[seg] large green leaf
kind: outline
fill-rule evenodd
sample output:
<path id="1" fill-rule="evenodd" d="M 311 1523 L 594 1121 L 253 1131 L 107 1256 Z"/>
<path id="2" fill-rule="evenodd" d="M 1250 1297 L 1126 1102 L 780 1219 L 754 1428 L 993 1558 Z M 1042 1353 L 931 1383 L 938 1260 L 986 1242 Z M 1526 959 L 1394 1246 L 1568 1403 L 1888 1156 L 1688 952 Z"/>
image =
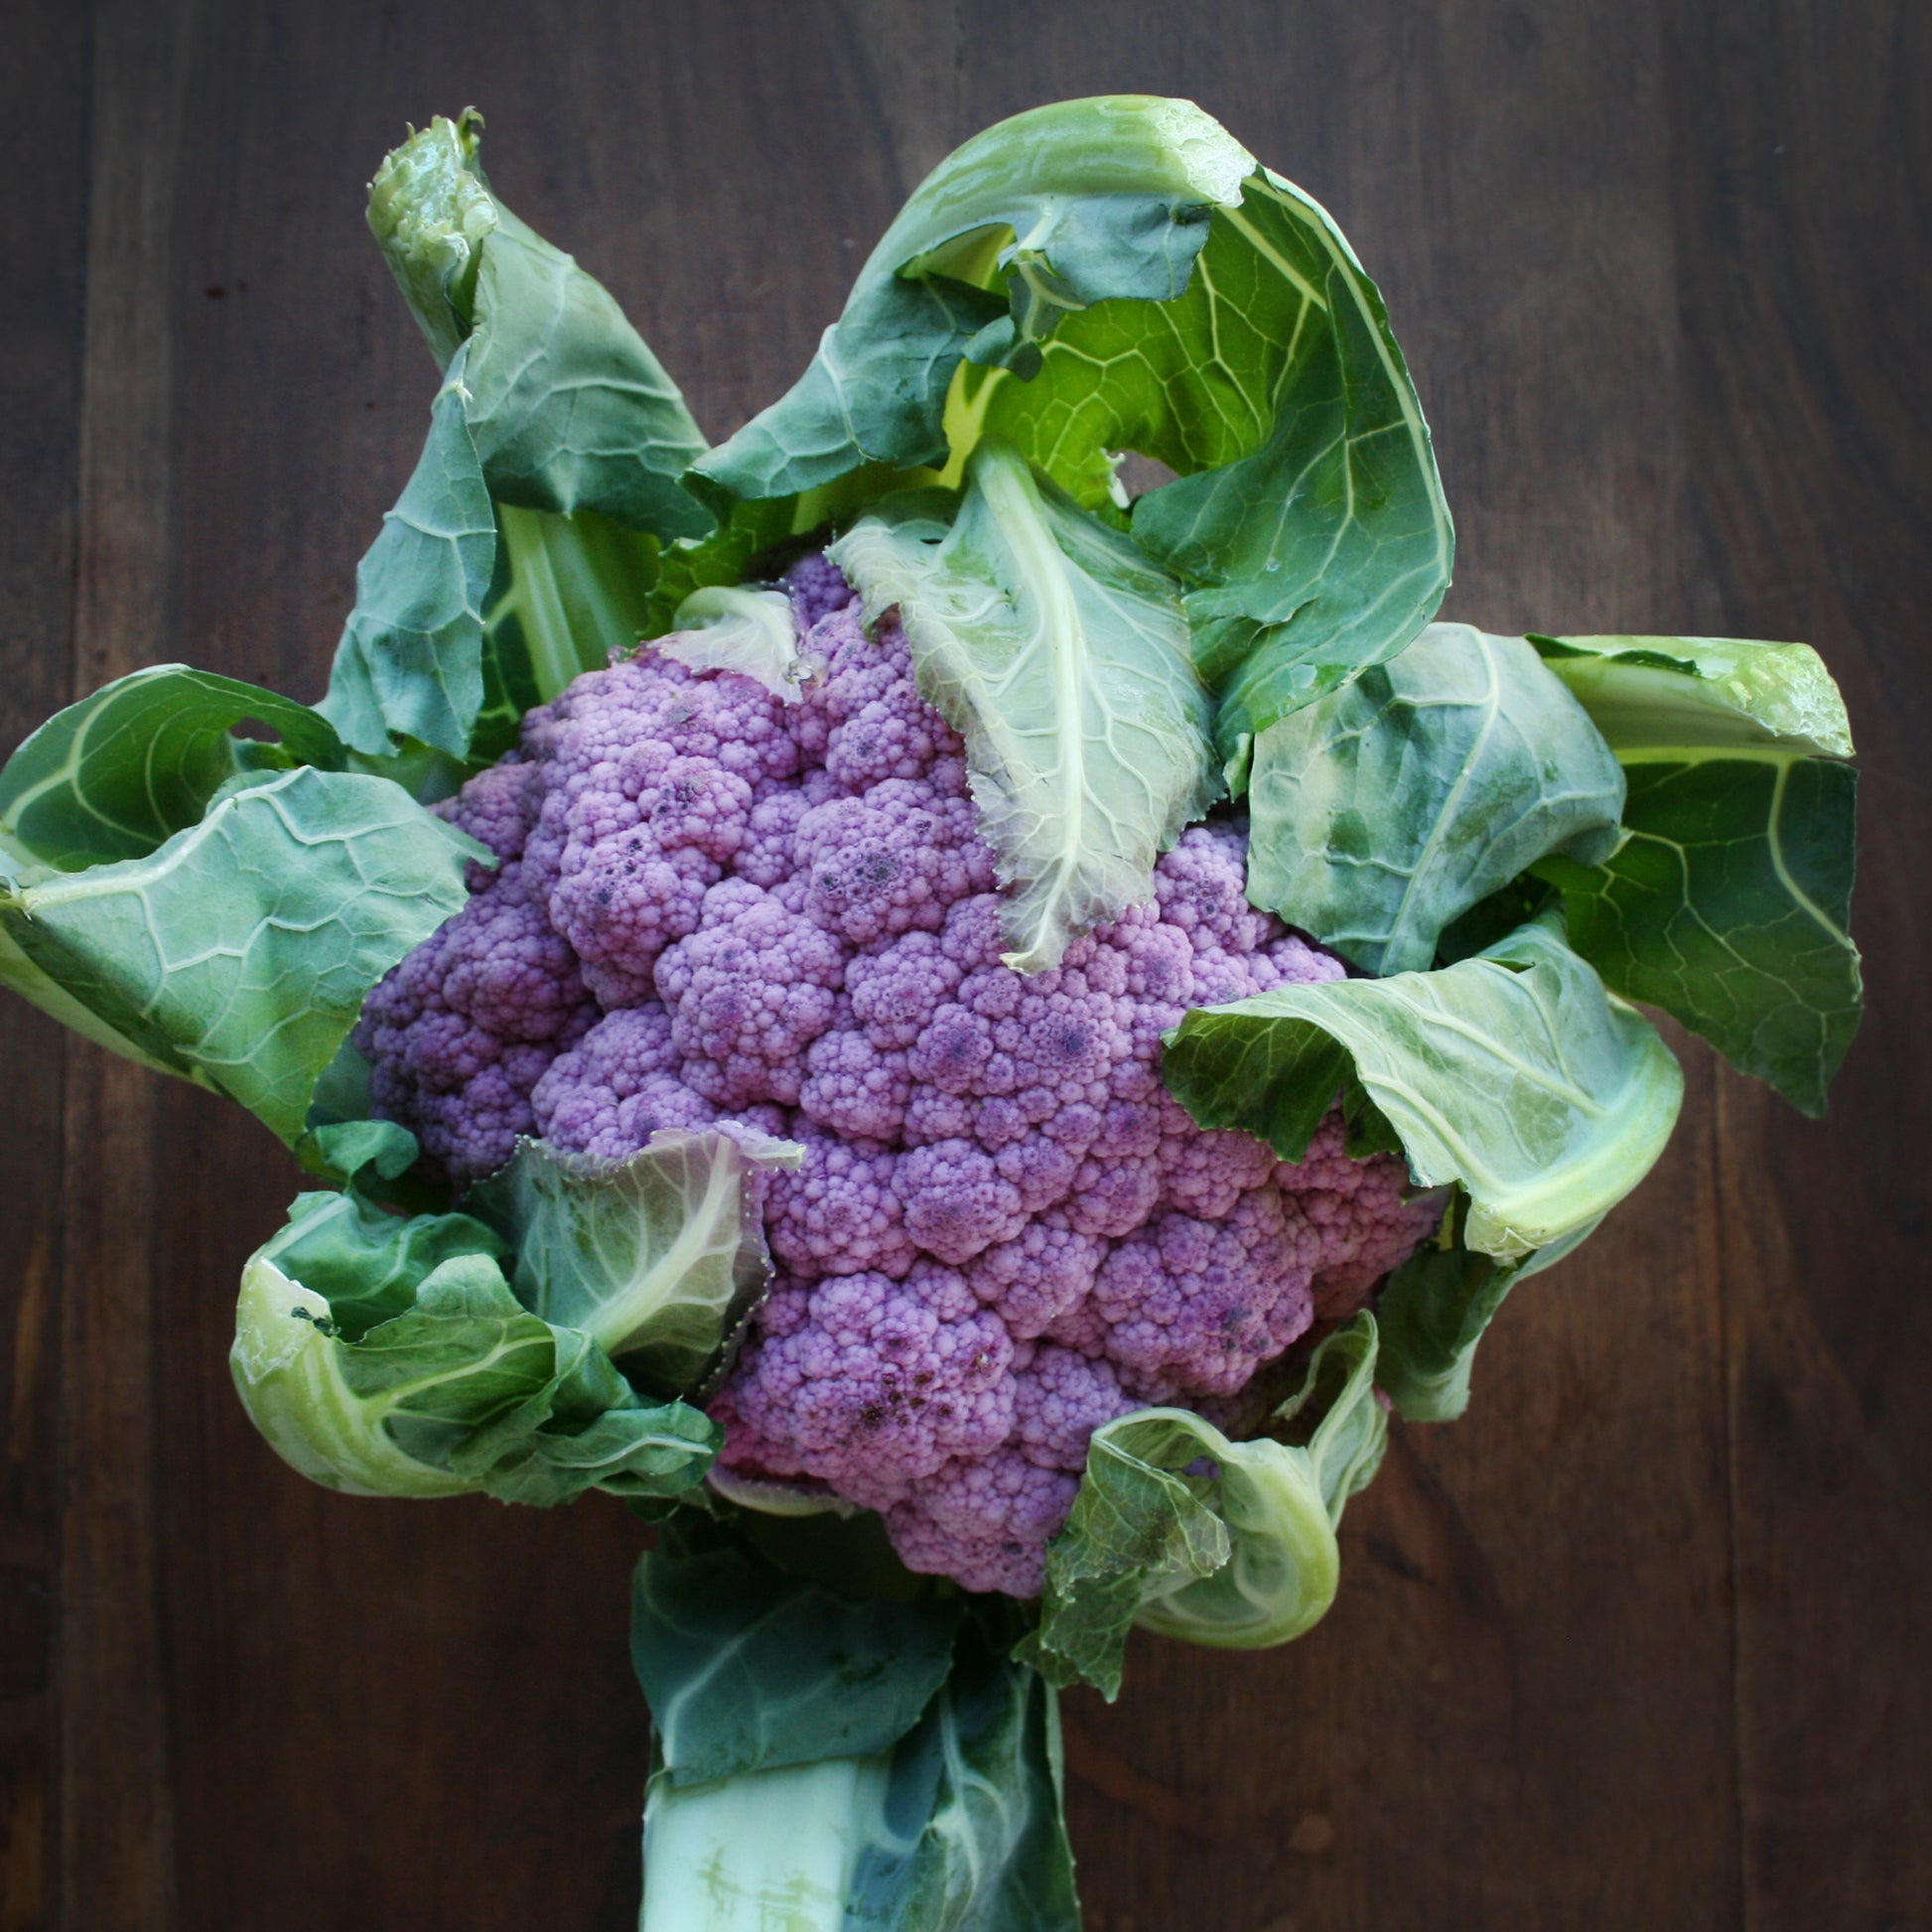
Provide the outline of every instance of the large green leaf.
<path id="1" fill-rule="evenodd" d="M 1119 536 L 1035 480 L 1022 458 L 995 442 L 975 452 L 964 496 L 948 526 L 930 494 L 898 499 L 856 525 L 828 552 L 860 587 L 869 619 L 897 606 L 922 693 L 965 737 L 983 830 L 1013 891 L 1001 907 L 1008 964 L 1029 971 L 1055 965 L 1071 936 L 1150 897 L 1154 859 L 1210 805 L 1217 789 L 1207 736 L 1207 699 L 1188 660 L 1176 586 Z"/>
<path id="2" fill-rule="evenodd" d="M 130 674 L 60 713 L 25 740 L 0 772 L 0 983 L 82 1036 L 145 1067 L 211 1087 L 200 1070 L 134 1015 L 112 1020 L 82 1001 L 7 930 L 4 909 L 9 893 L 48 874 L 145 854 L 173 832 L 195 822 L 219 786 L 258 759 L 269 769 L 286 760 L 278 747 L 233 739 L 228 728 L 255 710 L 272 711 L 290 701 L 180 666 L 163 666 Z M 317 739 L 304 738 L 319 752 L 327 742 L 340 761 L 342 748 L 325 722 L 300 706 Z"/>
<path id="3" fill-rule="evenodd" d="M 1035 1671 L 1008 1655 L 1010 1643 L 987 1616 L 975 1616 L 961 1630 L 954 1668 L 916 1727 L 894 1751 L 873 1834 L 860 1852 L 850 1885 L 843 1931 L 951 1932 L 952 1928 L 983 1928 L 985 1932 L 1078 1932 L 1081 1921 L 1063 1810 L 1063 1773 L 1055 1693 Z"/>
<path id="4" fill-rule="evenodd" d="M 425 1497 L 483 1491 L 504 1500 L 543 1505 L 565 1502 L 595 1485 L 630 1498 L 675 1498 L 699 1484 L 717 1447 L 718 1431 L 702 1414 L 680 1403 L 644 1404 L 587 1335 L 545 1323 L 516 1303 L 492 1254 L 458 1249 L 416 1283 L 409 1308 L 351 1340 L 339 1330 L 330 1301 L 288 1276 L 264 1253 L 252 1258 L 244 1274 L 231 1366 L 237 1390 L 258 1430 L 290 1465 L 326 1486 L 356 1494 Z"/>
<path id="5" fill-rule="evenodd" d="M 146 855 L 172 835 L 198 822 L 217 788 L 240 772 L 303 763 L 334 769 L 343 763 L 343 748 L 329 723 L 307 707 L 265 689 L 172 663 L 146 668 L 119 678 L 59 713 L 29 736 L 0 770 L 0 846 L 26 861 L 66 871 Z M 234 728 L 247 720 L 267 725 L 280 735 L 281 746 L 233 737 Z"/>
<path id="6" fill-rule="evenodd" d="M 1550 852 L 1595 863 L 1616 850 L 1624 774 L 1585 711 L 1524 639 L 1487 636 L 1467 625 L 1433 623 L 1399 655 L 1273 724 L 1255 742 L 1250 792 L 1249 896 L 1373 974 L 1422 970 L 1434 963 L 1442 927 Z"/>
<path id="7" fill-rule="evenodd" d="M 521 1140 L 510 1164 L 472 1194 L 472 1206 L 504 1229 L 516 1257 L 514 1283 L 523 1303 L 549 1322 L 584 1330 L 637 1379 L 668 1392 L 689 1390 L 702 1381 L 769 1284 L 770 1267 L 762 1232 L 760 1171 L 798 1165 L 803 1151 L 788 1143 L 702 1133 L 666 1132 L 624 1162 L 616 1164 L 560 1153 L 539 1140 Z"/>
<path id="8" fill-rule="evenodd" d="M 870 463 L 905 469 L 944 463 L 949 445 L 943 421 L 949 386 L 963 356 L 1035 369 L 1041 345 L 1069 316 L 1114 297 L 1168 302 L 1185 287 L 1213 208 L 1234 206 L 1253 159 L 1193 103 L 1142 95 L 1066 101 L 1027 111 L 982 132 L 946 159 L 913 194 L 862 267 L 842 317 L 827 330 L 813 362 L 792 390 L 696 465 L 720 489 L 740 498 L 791 498 Z"/>
<path id="9" fill-rule="evenodd" d="M 439 117 L 386 158 L 370 187 L 368 220 L 419 323 L 447 370 L 466 342 L 466 415 L 492 498 L 503 504 L 567 513 L 590 508 L 624 525 L 666 537 L 701 535 L 711 520 L 678 481 L 706 444 L 677 389 L 606 289 L 514 215 L 488 188 L 478 157 L 483 120 L 471 110 L 454 121 Z"/>
<path id="10" fill-rule="evenodd" d="M 17 944 L 7 929 L 5 881 L 0 881 L 0 982 L 63 1026 L 94 1043 L 150 1069 L 207 1086 L 212 1085 L 189 1062 L 172 1051 L 162 1039 L 142 1032 L 139 1035 L 114 1026 L 68 991 L 56 978 Z"/>
<path id="11" fill-rule="evenodd" d="M 1381 1459 L 1388 1425 L 1374 1396 L 1377 1338 L 1374 1318 L 1364 1313 L 1315 1349 L 1302 1384 L 1271 1418 L 1272 1435 L 1237 1444 L 1190 1410 L 1149 1409 L 1118 1419 L 1093 1434 L 1082 1483 L 1066 1524 L 1049 1547 L 1038 1630 L 1020 1651 L 1055 1685 L 1090 1682 L 1111 1700 L 1119 1690 L 1127 1634 L 1134 1624 L 1163 1635 L 1219 1648 L 1263 1648 L 1301 1636 L 1325 1613 L 1337 1587 L 1339 1558 L 1334 1534 L 1347 1499 L 1370 1480 Z"/>
<path id="12" fill-rule="evenodd" d="M 34 967 L 145 1058 L 240 1100 L 292 1144 L 302 1135 L 313 1087 L 352 1026 L 370 986 L 464 902 L 464 862 L 486 854 L 383 778 L 303 767 L 256 782 L 239 781 L 217 796 L 201 822 L 175 835 L 146 857 L 0 884 L 0 924 Z"/>
<path id="13" fill-rule="evenodd" d="M 513 215 L 488 190 L 476 155 L 482 119 L 469 113 L 454 122 L 439 118 L 388 157 L 371 188 L 369 221 L 446 374 L 422 460 L 357 575 L 357 604 L 343 637 L 324 710 L 351 748 L 369 757 L 395 756 L 411 740 L 459 760 L 496 756 L 513 738 L 513 717 L 637 638 L 661 540 L 701 536 L 713 519 L 678 481 L 705 442 L 671 381 L 605 289 Z M 503 509 L 502 557 L 495 505 Z"/>
<path id="14" fill-rule="evenodd" d="M 1248 743 L 1279 716 L 1404 648 L 1434 613 L 1449 582 L 1453 538 L 1423 417 L 1379 295 L 1325 211 L 1290 184 L 1252 164 L 1221 130 L 1185 102 L 1067 102 L 993 128 L 941 167 L 873 253 L 843 317 L 798 387 L 697 466 L 729 495 L 789 498 L 871 465 L 873 493 L 929 474 L 954 483 L 982 439 L 1006 440 L 1091 511 L 1126 502 L 1113 479 L 1119 451 L 1135 448 L 1172 466 L 1181 480 L 1142 497 L 1132 510 L 1135 540 L 1184 582 L 1197 658 L 1211 683 L 1225 686 L 1217 736 L 1233 781 L 1243 783 Z M 1035 228 L 999 210 L 1035 192 L 1067 133 L 1090 180 L 1108 166 L 1125 183 L 1153 164 L 1153 202 L 1049 200 Z M 985 327 L 975 296 L 1004 296 L 1013 314 Z M 927 199 L 971 159 L 970 192 Z M 1178 177 L 1161 150 L 1188 128 Z M 741 568 L 762 547 L 748 532 L 733 554 Z M 790 514 L 783 530 L 802 535 L 815 518 Z M 760 521 L 763 545 L 781 532 Z M 709 569 L 697 581 L 734 581 Z"/>
<path id="15" fill-rule="evenodd" d="M 1859 954 L 1847 930 L 1856 854 L 1856 776 L 1847 764 L 1853 744 L 1841 699 L 1817 655 L 1804 645 L 1678 637 L 1532 638 L 1578 695 L 1621 757 L 1627 773 L 1626 844 L 1600 865 L 1550 857 L 1536 871 L 1563 892 L 1574 944 L 1620 994 L 1661 1007 L 1713 1043 L 1742 1072 L 1765 1079 L 1807 1114 L 1823 1113 L 1827 1089 L 1859 1027 L 1863 996 Z"/>
<path id="16" fill-rule="evenodd" d="M 1134 507 L 1134 531 L 1141 545 L 1198 588 L 1187 599 L 1198 654 L 1223 685 L 1216 741 L 1237 773 L 1245 744 L 1309 697 L 1401 650 L 1434 614 L 1449 581 L 1454 542 L 1426 424 L 1379 293 L 1324 210 L 1290 184 L 1265 171 L 1229 221 L 1253 253 L 1245 273 L 1231 272 L 1233 294 L 1196 324 L 1194 353 L 1199 356 L 1228 311 L 1247 309 L 1262 343 L 1230 407 L 1249 411 L 1266 394 L 1270 405 L 1255 452 L 1152 491 Z"/>
<path id="17" fill-rule="evenodd" d="M 1112 452 L 1135 449 L 1166 463 L 1181 478 L 1133 504 L 1133 531 L 1141 546 L 1193 586 L 1187 606 L 1203 670 L 1224 692 L 1217 737 L 1238 783 L 1247 741 L 1299 704 L 1404 647 L 1434 613 L 1449 580 L 1453 541 L 1426 425 L 1379 294 L 1324 210 L 1289 183 L 1264 170 L 1245 182 L 1238 207 L 1219 208 L 1186 291 L 1167 303 L 1113 301 L 1065 318 L 1043 349 L 1040 373 L 1027 384 L 1005 369 L 961 369 L 947 425 L 955 453 L 981 434 L 1006 438 L 1090 509 L 1114 494 Z"/>
<path id="18" fill-rule="evenodd" d="M 1664 1148 L 1682 1100 L 1682 1072 L 1643 1016 L 1614 996 L 1561 938 L 1561 919 L 1540 919 L 1477 956 L 1438 971 L 1284 988 L 1227 1006 L 1191 1011 L 1167 1038 L 1163 1076 L 1193 1118 L 1205 1127 L 1246 1129 L 1270 1141 L 1285 1158 L 1298 1160 L 1337 1095 L 1371 1109 L 1398 1141 L 1420 1185 L 1462 1184 L 1472 1201 L 1466 1236 L 1470 1248 L 1506 1261 L 1558 1242 L 1592 1224 L 1642 1178 Z"/>
<path id="19" fill-rule="evenodd" d="M 1847 765 L 1785 753 L 1690 758 L 1626 754 L 1628 841 L 1612 859 L 1594 868 L 1552 857 L 1536 870 L 1562 890 L 1574 943 L 1624 996 L 1658 1006 L 1714 1043 L 1739 1071 L 1765 1079 L 1808 1115 L 1823 1114 L 1829 1083 L 1855 1036 L 1863 1011 L 1860 957 L 1847 929 L 1855 853 L 1856 773 Z"/>
<path id="20" fill-rule="evenodd" d="M 657 1756 L 670 1782 L 685 1785 L 832 1757 L 868 1757 L 889 1749 L 912 1728 L 948 1672 L 963 1605 L 958 1596 L 902 1602 L 851 1595 L 778 1570 L 734 1532 L 689 1517 L 665 1527 L 637 1569 L 631 1618 L 631 1658 L 652 1713 Z"/>

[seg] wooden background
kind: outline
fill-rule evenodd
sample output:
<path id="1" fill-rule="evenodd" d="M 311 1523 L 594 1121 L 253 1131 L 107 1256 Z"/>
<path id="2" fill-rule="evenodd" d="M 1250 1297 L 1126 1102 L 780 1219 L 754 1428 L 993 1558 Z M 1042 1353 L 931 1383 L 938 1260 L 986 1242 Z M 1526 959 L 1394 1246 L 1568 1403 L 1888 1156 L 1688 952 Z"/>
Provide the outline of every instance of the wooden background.
<path id="1" fill-rule="evenodd" d="M 1334 210 L 1386 293 L 1434 427 L 1462 546 L 1448 613 L 1498 629 L 1654 629 L 1813 640 L 1843 680 L 1864 759 L 1863 867 L 1855 923 L 1871 961 L 1871 1016 L 1820 1126 L 1689 1053 L 1689 1104 L 1671 1155 L 1583 1257 L 1523 1293 L 1486 1345 L 1467 1422 L 1400 1432 L 1378 1486 L 1348 1511 L 1343 1591 L 1324 1626 L 1285 1652 L 1233 1657 L 1141 1643 L 1119 1705 L 1068 1699 L 1071 1816 L 1094 1932 L 1365 1932 L 1365 1928 L 1932 1928 L 1932 1413 L 1928 1247 L 1928 672 L 1932 10 L 1912 0 L 1069 0 L 1034 7 L 948 0 L 19 0 L 7 10 L 0 311 L 0 750 L 58 705 L 136 665 L 179 657 L 308 697 L 319 693 L 359 554 L 415 459 L 434 371 L 361 222 L 359 188 L 406 122 L 478 102 L 505 199 L 611 284 L 719 437 L 794 376 L 869 244 L 927 166 L 983 123 L 1049 97 L 1126 88 L 1191 95 Z M 302 1484 L 249 1434 L 224 1370 L 237 1269 L 295 1190 L 291 1166 L 238 1111 L 106 1058 L 11 1001 L 0 1012 L 0 1931 L 614 1932 L 632 1923 L 645 1726 L 623 1654 L 630 1522 L 600 1500 L 561 1513 L 345 1500 Z"/>

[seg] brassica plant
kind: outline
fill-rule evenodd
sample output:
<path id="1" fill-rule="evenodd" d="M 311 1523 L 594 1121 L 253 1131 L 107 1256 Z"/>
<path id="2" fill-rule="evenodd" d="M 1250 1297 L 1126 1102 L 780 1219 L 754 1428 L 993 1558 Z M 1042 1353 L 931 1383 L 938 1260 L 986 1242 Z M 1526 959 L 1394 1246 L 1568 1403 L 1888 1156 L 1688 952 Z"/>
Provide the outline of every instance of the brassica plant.
<path id="1" fill-rule="evenodd" d="M 1424 418 L 1378 292 L 1327 214 L 1189 102 L 1122 96 L 1040 107 L 983 132 L 938 166 L 885 232 L 794 387 L 715 448 L 606 290 L 502 207 L 479 165 L 480 118 L 438 119 L 386 159 L 368 218 L 441 370 L 422 458 L 362 562 L 326 696 L 315 706 L 173 664 L 129 675 L 49 721 L 0 769 L 0 980 L 102 1046 L 241 1101 L 280 1137 L 315 1183 L 243 1273 L 231 1366 L 260 1434 L 301 1474 L 352 1493 L 559 1504 L 601 1489 L 655 1529 L 637 1572 L 632 1649 L 656 1729 L 645 1821 L 644 1932 L 1076 1927 L 1055 1697 L 1073 1683 L 1117 1694 L 1130 1630 L 1230 1649 L 1287 1642 L 1329 1609 L 1345 1502 L 1375 1476 L 1392 1426 L 1460 1414 L 1480 1337 L 1512 1289 L 1586 1240 L 1663 1152 L 1683 1087 L 1649 1005 L 1814 1114 L 1857 1027 L 1851 737 L 1835 686 L 1807 646 L 1692 637 L 1499 636 L 1438 621 L 1453 540 Z M 1130 450 L 1173 473 L 1137 497 L 1121 482 Z"/>

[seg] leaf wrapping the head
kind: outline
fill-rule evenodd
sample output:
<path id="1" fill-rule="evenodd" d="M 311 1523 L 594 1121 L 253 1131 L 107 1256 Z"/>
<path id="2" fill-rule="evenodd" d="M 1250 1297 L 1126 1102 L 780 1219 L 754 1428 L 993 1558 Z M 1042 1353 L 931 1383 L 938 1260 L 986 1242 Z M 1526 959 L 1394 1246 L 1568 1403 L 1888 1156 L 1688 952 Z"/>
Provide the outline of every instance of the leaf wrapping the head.
<path id="1" fill-rule="evenodd" d="M 1475 957 L 1439 971 L 1282 988 L 1225 1007 L 1193 1010 L 1167 1038 L 1162 1071 L 1169 1087 L 1203 1127 L 1238 1127 L 1267 1139 L 1285 1159 L 1299 1159 L 1336 1096 L 1331 1080 L 1339 1049 L 1369 1102 L 1398 1137 L 1418 1185 L 1462 1184 L 1472 1200 L 1467 1235 L 1471 1247 L 1505 1261 L 1551 1245 L 1595 1222 L 1644 1176 L 1667 1141 L 1682 1098 L 1682 1071 L 1654 1030 L 1563 942 L 1560 920 L 1536 920 Z"/>
<path id="2" fill-rule="evenodd" d="M 860 587 L 869 620 L 897 607 L 922 694 L 965 736 L 982 830 L 1014 890 L 1001 909 L 1008 964 L 1030 972 L 1056 964 L 1072 936 L 1152 897 L 1153 862 L 1215 797 L 1204 694 L 1187 658 L 1176 587 L 1122 539 L 1035 481 L 1015 453 L 988 443 L 973 457 L 966 492 L 948 526 L 944 498 L 913 496 L 864 519 L 827 552 Z"/>
<path id="3" fill-rule="evenodd" d="M 1250 788 L 1249 896 L 1372 974 L 1425 970 L 1434 964 L 1443 927 L 1552 851 L 1594 863 L 1616 850 L 1624 773 L 1580 704 L 1522 638 L 1489 637 L 1467 625 L 1432 624 L 1399 655 L 1275 723 L 1256 740 Z"/>

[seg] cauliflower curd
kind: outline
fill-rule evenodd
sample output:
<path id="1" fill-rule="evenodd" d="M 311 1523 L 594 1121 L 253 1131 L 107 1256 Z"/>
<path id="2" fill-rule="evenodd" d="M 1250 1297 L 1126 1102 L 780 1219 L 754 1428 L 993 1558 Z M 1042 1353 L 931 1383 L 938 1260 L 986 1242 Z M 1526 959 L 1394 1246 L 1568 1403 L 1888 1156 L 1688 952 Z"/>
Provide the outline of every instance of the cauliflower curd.
<path id="1" fill-rule="evenodd" d="M 503 1165 L 521 1134 L 597 1158 L 626 1158 L 660 1130 L 735 1123 L 801 1144 L 803 1168 L 770 1178 L 764 1223 L 779 1275 L 711 1413 L 728 1427 L 724 1469 L 818 1486 L 882 1513 L 902 1560 L 976 1589 L 1037 1594 L 1045 1547 L 1070 1508 L 1093 1429 L 1147 1403 L 1229 1397 L 1312 1325 L 1348 1315 L 1433 1227 L 1440 1204 L 1411 1198 L 1399 1159 L 1347 1159 L 1335 1116 L 1297 1165 L 1244 1133 L 1199 1129 L 1161 1083 L 1161 1039 L 1188 1008 L 1344 975 L 1341 963 L 1246 902 L 1242 823 L 1197 824 L 1156 866 L 1154 899 L 1073 943 L 1056 969 L 1025 976 L 1002 965 L 994 860 L 977 833 L 962 742 L 916 692 L 906 648 L 891 617 L 869 638 L 845 579 L 814 555 L 787 579 L 807 684 L 794 703 L 734 672 L 695 673 L 657 650 L 585 675 L 525 721 L 521 746 L 443 809 L 500 861 L 472 868 L 472 899 L 372 992 L 357 1032 L 380 1112 L 414 1130 L 431 1160 L 464 1184 Z"/>

